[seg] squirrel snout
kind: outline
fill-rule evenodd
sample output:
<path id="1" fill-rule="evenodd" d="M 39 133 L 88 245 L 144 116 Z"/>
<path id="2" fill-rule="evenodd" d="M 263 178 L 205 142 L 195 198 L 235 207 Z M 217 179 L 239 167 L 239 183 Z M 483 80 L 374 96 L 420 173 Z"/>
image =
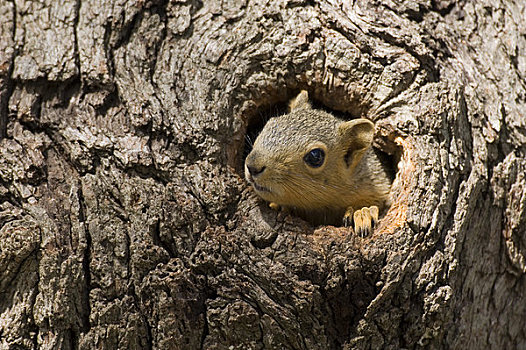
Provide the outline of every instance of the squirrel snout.
<path id="1" fill-rule="evenodd" d="M 260 175 L 265 171 L 266 167 L 264 160 L 264 158 L 260 156 L 257 152 L 251 152 L 247 157 L 245 161 L 246 172 L 247 180 L 251 181 L 254 177 L 255 178 Z"/>
<path id="2" fill-rule="evenodd" d="M 249 171 L 250 175 L 254 177 L 262 173 L 266 168 L 265 166 L 260 167 L 250 166 L 247 165 L 248 173 Z"/>

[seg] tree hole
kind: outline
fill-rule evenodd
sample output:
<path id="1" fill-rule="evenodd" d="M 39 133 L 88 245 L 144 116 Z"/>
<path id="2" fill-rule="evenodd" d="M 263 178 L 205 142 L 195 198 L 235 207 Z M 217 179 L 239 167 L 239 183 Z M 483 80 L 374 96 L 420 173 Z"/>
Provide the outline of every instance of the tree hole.
<path id="1" fill-rule="evenodd" d="M 247 125 L 244 139 L 242 152 L 239 152 L 240 157 L 237 168 L 241 177 L 245 179 L 245 160 L 252 150 L 254 142 L 268 121 L 272 118 L 281 116 L 289 113 L 289 103 L 300 91 L 294 91 L 286 94 L 288 98 L 284 101 L 280 101 L 276 103 L 258 108 L 247 120 Z M 379 161 L 383 164 L 391 184 L 395 180 L 397 165 L 402 153 L 401 146 L 393 142 L 382 133 L 376 129 L 372 147 Z M 310 215 L 297 208 L 293 209 L 291 213 L 304 219 L 313 226 L 326 225 L 342 226 L 341 219 L 337 220 L 324 213 L 321 218 L 314 218 Z M 314 110 L 322 110 L 331 114 L 342 121 L 350 121 L 358 117 L 348 113 L 328 108 L 323 102 L 309 95 L 309 101 Z M 334 217 L 342 217 L 345 211 L 336 213 Z M 389 208 L 385 207 L 380 213 L 386 213 Z"/>

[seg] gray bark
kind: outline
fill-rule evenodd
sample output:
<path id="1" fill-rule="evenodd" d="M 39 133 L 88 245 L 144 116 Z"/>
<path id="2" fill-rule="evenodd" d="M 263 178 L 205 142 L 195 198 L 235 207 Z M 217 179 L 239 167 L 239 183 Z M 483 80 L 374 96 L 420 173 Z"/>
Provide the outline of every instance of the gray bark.
<path id="1" fill-rule="evenodd" d="M 523 1 L 368 1 L 342 2 L 337 0 L 227 1 L 50 1 L 0 0 L 0 349 L 522 349 L 526 348 L 526 66 L 526 8 Z M 377 123 L 376 147 L 388 153 L 402 154 L 393 191 L 395 202 L 372 237 L 363 240 L 344 227 L 311 227 L 302 220 L 270 210 L 249 188 L 240 174 L 246 134 L 261 125 L 261 118 L 302 90 L 306 88 L 318 104 L 351 117 L 366 116 Z"/>

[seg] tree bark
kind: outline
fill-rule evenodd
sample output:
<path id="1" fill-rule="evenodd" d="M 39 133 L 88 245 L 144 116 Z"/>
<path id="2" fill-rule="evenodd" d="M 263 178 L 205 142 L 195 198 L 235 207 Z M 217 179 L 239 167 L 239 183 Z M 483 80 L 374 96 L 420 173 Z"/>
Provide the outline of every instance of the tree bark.
<path id="1" fill-rule="evenodd" d="M 337 0 L 225 1 L 52 1 L 0 0 L 0 349 L 526 349 L 526 54 L 526 7 L 524 1 L 341 1 Z M 253 133 L 301 89 L 307 89 L 317 104 L 349 118 L 363 116 L 377 123 L 376 147 L 400 159 L 393 189 L 394 203 L 371 238 L 362 239 L 344 227 L 311 227 L 300 219 L 271 211 L 251 190 L 241 176 L 246 135 Z"/>

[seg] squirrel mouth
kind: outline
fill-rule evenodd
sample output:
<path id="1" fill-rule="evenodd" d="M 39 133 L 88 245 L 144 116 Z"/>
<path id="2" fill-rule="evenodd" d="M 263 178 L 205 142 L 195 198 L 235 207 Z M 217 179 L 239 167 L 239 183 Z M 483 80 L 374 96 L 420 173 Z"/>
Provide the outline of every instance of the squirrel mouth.
<path id="1" fill-rule="evenodd" d="M 255 189 L 260 192 L 272 192 L 269 189 L 263 186 L 258 185 L 256 182 L 253 182 L 252 184 Z"/>

